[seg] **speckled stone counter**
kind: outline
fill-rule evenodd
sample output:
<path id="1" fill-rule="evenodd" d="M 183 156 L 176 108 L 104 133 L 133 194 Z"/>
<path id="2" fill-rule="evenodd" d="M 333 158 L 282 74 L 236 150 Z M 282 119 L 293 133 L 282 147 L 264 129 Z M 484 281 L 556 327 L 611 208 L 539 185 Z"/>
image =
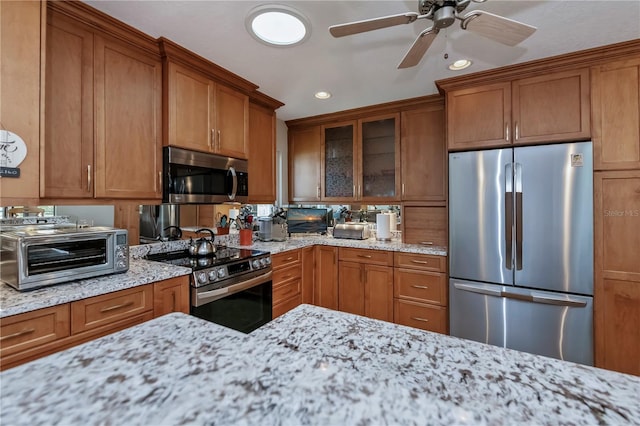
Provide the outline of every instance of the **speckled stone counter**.
<path id="1" fill-rule="evenodd" d="M 0 373 L 2 383 L 1 416 L 2 424 L 112 424 L 143 425 L 205 424 L 318 425 L 383 424 L 637 424 L 640 420 L 640 378 L 477 343 L 338 312 L 302 305 L 248 336 L 183 314 L 172 314 Z"/>
<path id="2" fill-rule="evenodd" d="M 103 276 L 65 283 L 24 292 L 20 292 L 4 283 L 0 283 L 0 318 L 83 299 L 113 292 L 175 277 L 190 274 L 191 270 L 187 268 L 131 258 L 129 270 L 125 273 Z"/>

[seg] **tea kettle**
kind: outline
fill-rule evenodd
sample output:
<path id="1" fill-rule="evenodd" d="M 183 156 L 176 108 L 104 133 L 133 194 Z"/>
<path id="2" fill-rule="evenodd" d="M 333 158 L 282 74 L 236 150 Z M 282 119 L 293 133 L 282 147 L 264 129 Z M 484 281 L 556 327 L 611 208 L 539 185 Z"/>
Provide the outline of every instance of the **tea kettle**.
<path id="1" fill-rule="evenodd" d="M 215 235 L 212 230 L 204 228 L 196 231 L 196 233 L 209 232 L 211 236 L 210 240 L 205 239 L 207 238 L 202 237 L 195 241 L 190 240 L 189 249 L 189 254 L 193 256 L 208 256 L 213 254 L 216 252 L 216 248 L 214 244 Z"/>

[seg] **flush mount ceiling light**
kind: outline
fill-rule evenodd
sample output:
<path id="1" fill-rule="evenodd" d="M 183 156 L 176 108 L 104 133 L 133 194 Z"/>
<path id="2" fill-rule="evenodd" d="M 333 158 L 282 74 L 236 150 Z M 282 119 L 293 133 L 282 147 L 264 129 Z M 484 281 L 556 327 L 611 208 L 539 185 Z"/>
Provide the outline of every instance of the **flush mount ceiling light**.
<path id="1" fill-rule="evenodd" d="M 449 65 L 448 67 L 450 70 L 457 71 L 465 69 L 469 67 L 473 63 L 469 60 L 465 59 L 460 59 Z"/>
<path id="2" fill-rule="evenodd" d="M 314 96 L 319 99 L 327 99 L 331 97 L 331 93 L 324 91 L 319 91 L 315 93 Z"/>
<path id="3" fill-rule="evenodd" d="M 290 46 L 299 44 L 305 41 L 310 35 L 310 27 L 308 19 L 298 11 L 290 7 L 282 5 L 262 5 L 252 10 L 247 17 L 245 23 L 247 29 L 250 34 L 259 41 L 271 46 Z"/>

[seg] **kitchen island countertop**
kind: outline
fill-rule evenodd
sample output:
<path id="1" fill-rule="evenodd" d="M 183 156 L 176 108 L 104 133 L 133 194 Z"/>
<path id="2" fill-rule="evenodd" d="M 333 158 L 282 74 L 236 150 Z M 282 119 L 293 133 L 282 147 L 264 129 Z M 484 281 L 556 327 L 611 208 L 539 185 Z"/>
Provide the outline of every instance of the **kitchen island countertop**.
<path id="1" fill-rule="evenodd" d="M 0 373 L 3 389 L 1 402 L 2 422 L 10 424 L 268 424 L 519 424 L 523 423 L 634 424 L 640 421 L 640 378 L 419 330 L 303 304 L 247 336 L 184 314 L 171 314 Z"/>

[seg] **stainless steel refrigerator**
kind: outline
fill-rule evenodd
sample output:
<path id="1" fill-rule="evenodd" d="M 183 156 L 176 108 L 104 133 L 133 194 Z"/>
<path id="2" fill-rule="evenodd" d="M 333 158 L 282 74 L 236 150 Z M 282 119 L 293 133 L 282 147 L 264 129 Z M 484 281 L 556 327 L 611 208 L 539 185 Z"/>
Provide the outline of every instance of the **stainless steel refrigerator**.
<path id="1" fill-rule="evenodd" d="M 591 142 L 572 143 L 453 153 L 449 153 L 450 335 L 593 366 L 593 171 Z"/>

